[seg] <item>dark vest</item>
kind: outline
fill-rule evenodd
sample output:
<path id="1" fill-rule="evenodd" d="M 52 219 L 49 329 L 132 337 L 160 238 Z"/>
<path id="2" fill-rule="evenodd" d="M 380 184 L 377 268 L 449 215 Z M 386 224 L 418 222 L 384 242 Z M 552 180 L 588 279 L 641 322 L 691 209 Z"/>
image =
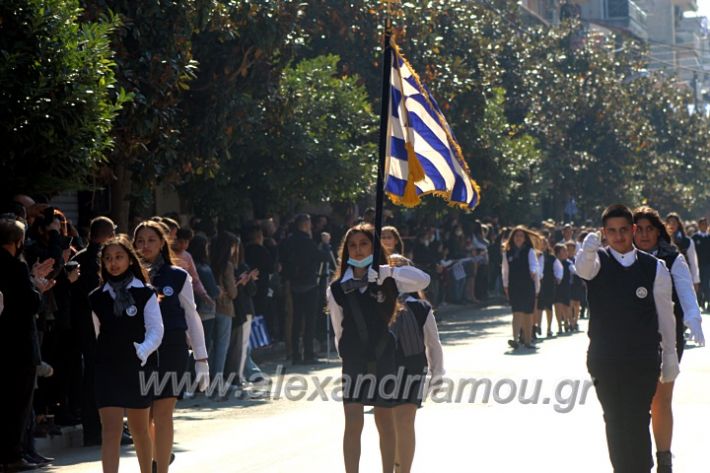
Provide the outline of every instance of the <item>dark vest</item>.
<path id="1" fill-rule="evenodd" d="M 543 281 L 543 285 L 553 288 L 555 284 L 554 269 L 554 262 L 556 258 L 552 255 L 548 253 L 545 253 L 544 256 Z"/>
<path id="2" fill-rule="evenodd" d="M 684 314 L 676 289 L 675 281 L 671 274 L 674 309 L 674 313 L 676 321 L 676 334 L 677 340 L 682 340 L 685 331 L 684 318 Z M 669 248 L 659 248 L 658 252 L 656 256 L 664 261 L 669 271 L 671 271 L 676 260 L 680 253 L 670 246 Z"/>
<path id="3" fill-rule="evenodd" d="M 166 264 L 161 269 L 158 274 L 153 277 L 151 283 L 155 288 L 159 296 L 160 306 L 164 327 L 166 333 L 174 331 L 187 331 L 187 326 L 184 310 L 180 304 L 179 295 L 186 281 L 188 273 L 182 269 L 174 266 L 170 266 Z"/>
<path id="4" fill-rule="evenodd" d="M 345 359 L 349 357 L 364 359 L 371 361 L 376 359 L 376 348 L 381 342 L 382 337 L 389 337 L 394 344 L 394 337 L 388 326 L 387 318 L 392 314 L 396 300 L 386 300 L 380 303 L 375 296 L 378 289 L 377 285 L 371 284 L 363 294 L 358 289 L 352 292 L 359 306 L 365 322 L 367 333 L 367 342 L 363 344 L 353 314 L 349 298 L 343 291 L 339 281 L 334 281 L 330 286 L 333 297 L 343 310 L 342 334 L 338 344 L 338 351 L 341 358 Z M 394 294 L 398 293 L 393 279 L 388 277 L 383 285 L 392 285 L 387 292 Z"/>
<path id="5" fill-rule="evenodd" d="M 688 237 L 681 234 L 677 232 L 673 239 L 675 244 L 687 260 L 687 252 L 690 246 L 691 239 Z"/>
<path id="6" fill-rule="evenodd" d="M 432 306 L 427 301 L 417 300 L 410 300 L 402 304 L 402 308 L 399 311 L 395 322 L 391 328 L 397 340 L 396 355 L 398 366 L 404 366 L 409 372 L 418 373 L 422 373 L 428 365 L 424 342 L 424 326 Z"/>
<path id="7" fill-rule="evenodd" d="M 618 360 L 658 359 L 660 336 L 658 329 L 658 318 L 653 293 L 653 287 L 656 275 L 657 259 L 649 254 L 637 250 L 637 261 L 628 268 L 623 267 L 611 254 L 608 249 L 600 249 L 598 253 L 601 264 L 600 270 L 595 278 L 587 282 L 590 313 L 589 332 L 590 343 L 588 353 L 589 359 Z"/>
<path id="8" fill-rule="evenodd" d="M 710 234 L 706 236 L 702 236 L 698 233 L 693 235 L 692 239 L 694 242 L 698 260 L 699 267 L 706 267 L 710 266 Z"/>
<path id="9" fill-rule="evenodd" d="M 100 330 L 96 346 L 96 364 L 124 365 L 140 367 L 140 361 L 137 356 L 133 343 L 143 343 L 145 336 L 145 329 L 144 308 L 149 299 L 155 294 L 153 288 L 149 286 L 140 288 L 130 288 L 129 290 L 135 302 L 135 315 L 129 315 L 126 310 L 121 316 L 115 316 L 113 312 L 113 305 L 114 301 L 110 294 L 100 286 L 91 293 L 89 297 L 91 308 L 98 318 L 100 323 Z"/>
<path id="10" fill-rule="evenodd" d="M 523 288 L 527 286 L 534 286 L 534 282 L 531 276 L 531 271 L 528 260 L 528 256 L 530 249 L 529 247 L 525 246 L 515 256 L 513 251 L 506 252 L 505 257 L 507 258 L 509 269 L 509 287 Z"/>

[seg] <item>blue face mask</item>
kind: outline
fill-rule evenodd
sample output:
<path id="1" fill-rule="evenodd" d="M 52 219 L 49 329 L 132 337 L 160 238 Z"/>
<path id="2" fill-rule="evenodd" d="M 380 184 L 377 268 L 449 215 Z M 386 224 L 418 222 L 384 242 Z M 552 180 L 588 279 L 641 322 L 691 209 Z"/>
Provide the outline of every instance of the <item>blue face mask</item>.
<path id="1" fill-rule="evenodd" d="M 347 263 L 351 266 L 358 268 L 363 268 L 367 267 L 371 265 L 373 260 L 373 255 L 369 255 L 369 256 L 361 260 L 358 260 L 353 258 L 349 258 Z"/>

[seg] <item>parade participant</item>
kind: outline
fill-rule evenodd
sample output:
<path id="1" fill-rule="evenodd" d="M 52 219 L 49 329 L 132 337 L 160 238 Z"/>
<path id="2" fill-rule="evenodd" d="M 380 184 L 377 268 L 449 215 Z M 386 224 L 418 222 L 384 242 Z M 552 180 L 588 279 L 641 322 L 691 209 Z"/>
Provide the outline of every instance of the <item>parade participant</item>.
<path id="1" fill-rule="evenodd" d="M 135 228 L 133 244 L 148 268 L 151 282 L 158 293 L 165 332 L 158 353 L 160 362 L 158 370 L 159 380 L 167 378 L 171 380 L 155 392 L 151 409 L 154 468 L 159 473 L 166 473 L 171 459 L 174 433 L 173 426 L 173 413 L 177 400 L 183 395 L 179 390 L 181 385 L 180 381 L 186 372 L 188 364 L 188 347 L 192 348 L 195 364 L 196 377 L 201 391 L 206 390 L 209 384 L 209 368 L 202 324 L 196 309 L 191 281 L 188 273 L 172 264 L 171 252 L 164 226 L 154 221 L 144 221 Z"/>
<path id="2" fill-rule="evenodd" d="M 698 232 L 692 236 L 693 243 L 697 254 L 700 282 L 700 288 L 698 295 L 700 306 L 710 310 L 710 235 L 708 232 L 708 220 L 704 217 L 698 218 Z"/>
<path id="3" fill-rule="evenodd" d="M 96 403 L 101 421 L 101 459 L 104 472 L 118 472 L 123 420 L 125 410 L 141 473 L 151 472 L 152 450 L 149 432 L 149 410 L 153 397 L 142 391 L 140 372 L 145 380 L 157 365 L 156 357 L 152 355 L 161 343 L 164 330 L 159 304 L 154 290 L 147 284 L 148 278 L 129 240 L 124 235 L 105 241 L 100 253 L 102 286 L 95 289 L 89 297 L 96 337 L 94 376 Z"/>
<path id="4" fill-rule="evenodd" d="M 615 472 L 649 473 L 653 465 L 649 427 L 651 405 L 660 375 L 660 383 L 673 382 L 679 372 L 676 344 L 675 321 L 673 310 L 671 277 L 663 261 L 633 247 L 633 239 L 636 228 L 631 211 L 623 205 L 611 205 L 602 214 L 603 232 L 609 246 L 601 247 L 600 237 L 596 232 L 588 234 L 576 258 L 576 270 L 578 275 L 587 281 L 590 312 L 587 363 L 604 415 L 609 456 Z"/>
<path id="5" fill-rule="evenodd" d="M 702 320 L 689 269 L 684 257 L 673 244 L 657 211 L 646 206 L 634 209 L 633 218 L 637 229 L 633 240 L 637 248 L 652 254 L 665 262 L 666 267 L 670 269 L 673 287 L 674 312 L 676 319 L 676 346 L 679 362 L 682 357 L 685 343 L 684 332 L 686 325 L 691 331 L 691 336 L 699 345 L 704 345 L 704 338 L 701 326 Z M 672 465 L 671 444 L 673 428 L 672 398 L 674 382 L 658 383 L 651 407 L 652 415 L 652 424 L 657 453 L 658 473 L 672 473 Z"/>
<path id="6" fill-rule="evenodd" d="M 402 390 L 393 411 L 396 434 L 396 450 L 395 473 L 410 473 L 415 451 L 415 420 L 417 409 L 421 407 L 425 391 L 425 382 L 428 371 L 431 375 L 429 386 L 435 387 L 440 385 L 444 373 L 443 362 L 443 351 L 432 306 L 423 296 L 423 291 L 416 293 L 400 293 L 397 314 L 391 328 L 397 340 L 395 355 L 398 380 L 401 384 Z M 395 256 L 389 263 L 398 266 L 411 266 L 411 262 L 405 258 Z"/>
<path id="7" fill-rule="evenodd" d="M 554 248 L 556 260 L 553 264 L 553 271 L 556 283 L 553 301 L 558 325 L 558 335 L 566 333 L 571 330 L 571 282 L 572 273 L 571 269 L 572 265 L 568 258 L 567 247 L 562 243 L 557 243 Z"/>
<path id="8" fill-rule="evenodd" d="M 543 238 L 542 243 L 542 252 L 538 258 L 539 272 L 541 274 L 540 289 L 537 302 L 537 311 L 536 320 L 538 329 L 541 328 L 543 311 L 546 313 L 547 327 L 547 338 L 553 337 L 552 327 L 553 313 L 553 305 L 556 282 L 553 269 L 556 259 L 550 249 L 550 245 L 547 238 Z M 539 335 L 542 335 L 540 330 Z"/>
<path id="9" fill-rule="evenodd" d="M 386 251 L 388 256 L 393 254 L 404 255 L 404 246 L 403 241 L 396 227 L 392 226 L 384 226 L 381 231 L 381 242 L 383 247 Z"/>
<path id="10" fill-rule="evenodd" d="M 401 292 L 414 292 L 424 289 L 429 282 L 429 276 L 412 266 L 394 268 L 387 265 L 384 249 L 380 254 L 379 273 L 373 269 L 374 229 L 370 224 L 357 224 L 346 232 L 339 254 L 339 269 L 327 292 L 328 306 L 335 336 L 335 345 L 343 364 L 343 395 L 345 424 L 343 440 L 343 452 L 346 473 L 358 472 L 361 447 L 361 436 L 364 420 L 364 405 L 374 406 L 375 421 L 379 432 L 383 471 L 389 473 L 393 470 L 395 453 L 395 434 L 394 421 L 391 409 L 394 405 L 394 399 L 383 399 L 380 387 L 383 376 L 395 374 L 395 340 L 389 328 L 395 309 L 397 296 Z"/>
<path id="11" fill-rule="evenodd" d="M 568 260 L 570 263 L 571 278 L 570 297 L 570 309 L 569 313 L 570 317 L 570 327 L 572 331 L 579 331 L 578 322 L 581 311 L 581 305 L 583 300 L 586 299 L 586 288 L 582 279 L 574 271 L 575 256 L 578 244 L 574 241 L 567 241 L 565 244 L 568 254 Z"/>
<path id="12" fill-rule="evenodd" d="M 696 293 L 699 291 L 700 279 L 698 264 L 698 259 L 694 242 L 695 241 L 686 235 L 685 228 L 678 214 L 672 212 L 667 215 L 665 223 L 668 232 L 671 237 L 673 242 L 683 255 L 687 262 L 689 267 Z"/>
<path id="13" fill-rule="evenodd" d="M 538 278 L 538 263 L 535 248 L 541 240 L 540 236 L 523 226 L 517 226 L 512 231 L 507 241 L 503 246 L 504 257 L 502 263 L 502 276 L 504 291 L 512 307 L 513 317 L 512 327 L 513 331 L 513 339 L 507 342 L 514 350 L 519 347 L 518 337 L 522 328 L 522 342 L 526 348 L 531 349 L 535 348 L 532 344 L 532 334 L 533 316 L 535 309 L 536 290 Z"/>

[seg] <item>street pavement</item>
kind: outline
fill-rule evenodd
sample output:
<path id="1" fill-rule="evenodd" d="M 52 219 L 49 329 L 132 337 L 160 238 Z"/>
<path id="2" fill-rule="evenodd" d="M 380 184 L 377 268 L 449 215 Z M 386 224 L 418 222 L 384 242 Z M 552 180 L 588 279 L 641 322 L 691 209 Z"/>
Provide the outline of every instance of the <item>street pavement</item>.
<path id="1" fill-rule="evenodd" d="M 452 305 L 441 311 L 440 329 L 448 378 L 490 381 L 493 390 L 487 403 L 483 398 L 485 384 L 479 385 L 474 402 L 469 402 L 470 383 L 459 402 L 442 402 L 441 398 L 427 400 L 417 415 L 417 447 L 413 472 L 448 471 L 509 473 L 518 472 L 591 473 L 610 472 L 601 410 L 593 388 L 583 391 L 589 380 L 585 366 L 586 320 L 580 321 L 581 333 L 540 341 L 538 352 L 512 352 L 507 346 L 512 318 L 507 307 L 496 306 L 480 309 Z M 271 390 L 280 392 L 280 399 L 233 399 L 214 401 L 201 396 L 181 402 L 175 415 L 176 435 L 176 458 L 170 472 L 343 472 L 341 452 L 342 405 L 334 400 L 324 401 L 312 381 L 305 400 L 286 400 L 286 385 L 291 386 L 292 399 L 303 377 L 317 376 L 324 393 L 331 395 L 339 374 L 339 362 L 334 358 L 316 367 L 286 367 L 284 375 L 275 377 Z M 710 348 L 687 348 L 675 390 L 674 471 L 682 473 L 710 472 Z M 44 453 L 58 457 L 55 466 L 42 471 L 77 473 L 100 471 L 99 448 L 64 448 Z M 362 443 L 361 472 L 369 473 L 381 472 L 374 417 L 367 413 Z M 131 446 L 123 449 L 121 472 L 139 471 Z M 537 383 L 541 383 L 538 403 L 530 402 Z M 283 372 L 274 362 L 264 366 L 271 373 Z M 704 315 L 706 333 L 710 337 L 710 316 Z M 521 391 L 528 379 L 522 400 L 510 390 Z M 462 383 L 457 380 L 452 401 Z M 437 395 L 446 397 L 448 388 Z"/>

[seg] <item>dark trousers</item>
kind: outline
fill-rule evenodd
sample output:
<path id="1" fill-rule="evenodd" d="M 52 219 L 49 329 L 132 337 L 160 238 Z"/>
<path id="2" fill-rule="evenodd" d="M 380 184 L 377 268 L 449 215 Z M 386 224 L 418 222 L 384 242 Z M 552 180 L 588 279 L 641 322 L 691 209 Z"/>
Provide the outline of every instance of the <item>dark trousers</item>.
<path id="1" fill-rule="evenodd" d="M 0 464 L 13 463 L 21 458 L 23 437 L 31 411 L 36 372 L 36 366 L 29 364 L 17 364 L 13 362 L 5 362 L 3 369 L 3 381 L 7 383 L 0 398 L 0 447 Z M 10 357 L 3 357 L 6 361 Z"/>
<path id="2" fill-rule="evenodd" d="M 95 364 L 94 347 L 84 349 L 83 358 L 84 369 L 82 382 L 83 392 L 81 411 L 81 417 L 83 429 L 83 441 L 85 445 L 100 444 L 101 440 L 101 424 L 95 397 Z"/>
<path id="3" fill-rule="evenodd" d="M 702 309 L 703 307 L 703 303 L 710 303 L 710 266 L 705 265 L 699 267 L 700 281 L 700 290 L 698 295 L 699 303 Z"/>
<path id="4" fill-rule="evenodd" d="M 307 359 L 314 357 L 313 347 L 314 331 L 314 325 L 318 304 L 318 286 L 303 292 L 292 291 L 293 311 L 293 320 L 291 337 L 292 343 L 292 351 L 293 361 L 301 360 L 299 339 L 301 332 L 301 328 L 303 325 L 303 357 Z"/>
<path id="5" fill-rule="evenodd" d="M 649 427 L 651 402 L 656 390 L 660 369 L 658 360 L 636 360 L 632 362 L 616 360 L 597 360 L 589 358 L 587 363 L 604 416 L 609 454 L 615 473 L 649 473 L 653 466 L 652 447 Z"/>

